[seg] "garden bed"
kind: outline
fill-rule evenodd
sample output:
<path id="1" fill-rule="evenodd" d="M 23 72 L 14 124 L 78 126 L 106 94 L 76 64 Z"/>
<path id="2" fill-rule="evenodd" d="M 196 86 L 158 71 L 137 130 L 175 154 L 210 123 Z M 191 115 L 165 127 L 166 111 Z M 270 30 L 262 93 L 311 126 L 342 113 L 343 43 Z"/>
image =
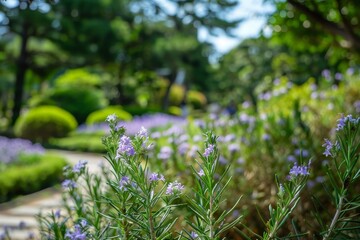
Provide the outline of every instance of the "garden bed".
<path id="1" fill-rule="evenodd" d="M 64 158 L 58 155 L 54 154 L 45 153 L 43 148 L 39 145 L 33 145 L 30 141 L 19 139 L 9 139 L 4 137 L 0 137 L 1 142 L 0 147 L 1 156 L 0 157 L 0 203 L 10 200 L 18 196 L 29 194 L 57 184 L 62 180 L 62 172 L 66 162 Z"/>

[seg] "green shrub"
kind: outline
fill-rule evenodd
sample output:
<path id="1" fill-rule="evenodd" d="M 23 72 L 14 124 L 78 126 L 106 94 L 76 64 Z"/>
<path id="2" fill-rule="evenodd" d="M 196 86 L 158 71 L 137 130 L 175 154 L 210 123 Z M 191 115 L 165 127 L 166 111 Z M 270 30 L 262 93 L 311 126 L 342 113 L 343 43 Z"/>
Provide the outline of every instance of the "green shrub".
<path id="1" fill-rule="evenodd" d="M 101 84 L 101 80 L 99 76 L 95 74 L 93 74 L 89 72 L 84 69 L 70 69 L 56 79 L 55 86 L 58 87 L 99 87 Z"/>
<path id="2" fill-rule="evenodd" d="M 52 137 L 62 137 L 66 136 L 69 132 L 73 131 L 77 127 L 77 123 L 74 117 L 68 112 L 60 108 L 53 106 L 43 106 L 29 110 L 25 115 L 20 117 L 17 121 L 15 125 L 15 134 L 19 137 L 42 142 L 46 141 Z"/>
<path id="3" fill-rule="evenodd" d="M 168 109 L 168 113 L 172 115 L 179 116 L 183 115 L 182 114 L 182 109 L 176 106 L 170 106 Z"/>
<path id="4" fill-rule="evenodd" d="M 55 155 L 51 154 L 47 154 L 40 157 L 41 159 L 36 163 L 26 166 L 15 166 L 7 168 L 5 171 L 0 173 L 0 202 L 4 202 L 9 200 L 17 196 L 28 194 L 38 191 L 45 188 L 50 187 L 62 180 L 62 176 L 63 168 L 66 164 L 66 162 L 62 157 Z"/>
<path id="5" fill-rule="evenodd" d="M 169 99 L 170 105 L 175 106 L 179 106 L 183 100 L 185 94 L 185 90 L 182 86 L 175 84 L 171 87 L 170 92 L 170 94 Z"/>
<path id="6" fill-rule="evenodd" d="M 189 90 L 187 94 L 187 103 L 193 107 L 195 109 L 201 109 L 205 107 L 207 102 L 206 96 L 202 93 L 198 91 L 190 90 Z"/>
<path id="7" fill-rule="evenodd" d="M 88 116 L 86 120 L 86 124 L 91 125 L 96 123 L 100 123 L 105 122 L 106 117 L 110 115 L 111 114 L 116 114 L 119 119 L 121 120 L 128 121 L 132 119 L 132 118 L 131 114 L 125 111 L 119 106 L 110 106 L 93 112 Z"/>
<path id="8" fill-rule="evenodd" d="M 95 111 L 103 108 L 107 105 L 107 101 L 102 91 L 95 89 L 89 88 L 62 87 L 64 88 L 57 88 L 50 92 L 46 97 L 57 106 L 61 107 L 72 114 L 76 119 L 79 124 L 84 123 L 89 114 Z"/>
<path id="9" fill-rule="evenodd" d="M 60 149 L 72 151 L 89 152 L 104 153 L 105 149 L 102 143 L 101 138 L 103 135 L 99 136 L 98 134 L 89 135 L 91 134 L 84 134 L 80 135 L 77 135 L 71 136 L 64 138 L 55 139 L 55 138 L 49 140 L 47 147 L 50 147 L 54 149 Z"/>

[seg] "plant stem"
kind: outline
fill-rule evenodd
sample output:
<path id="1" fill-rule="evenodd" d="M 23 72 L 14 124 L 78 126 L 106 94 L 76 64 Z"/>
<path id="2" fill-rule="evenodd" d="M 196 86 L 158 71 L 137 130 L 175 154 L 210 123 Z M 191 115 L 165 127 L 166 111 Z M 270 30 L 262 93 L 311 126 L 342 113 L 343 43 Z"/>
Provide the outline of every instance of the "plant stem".
<path id="1" fill-rule="evenodd" d="M 149 218 L 150 230 L 151 238 L 152 240 L 156 240 L 156 236 L 154 226 L 152 212 L 151 207 L 149 210 Z"/>
<path id="2" fill-rule="evenodd" d="M 344 198 L 344 195 L 342 195 L 339 200 L 339 203 L 335 214 L 328 231 L 327 232 L 323 238 L 323 240 L 327 240 L 330 236 L 333 230 L 334 229 L 341 212 Z"/>
<path id="3" fill-rule="evenodd" d="M 213 234 L 214 236 L 213 230 L 214 232 L 213 227 L 213 196 L 210 196 L 209 211 L 210 209 L 209 213 L 210 214 L 209 218 L 210 224 L 209 228 L 210 226 L 210 231 L 209 235 L 210 239 L 213 239 Z"/>

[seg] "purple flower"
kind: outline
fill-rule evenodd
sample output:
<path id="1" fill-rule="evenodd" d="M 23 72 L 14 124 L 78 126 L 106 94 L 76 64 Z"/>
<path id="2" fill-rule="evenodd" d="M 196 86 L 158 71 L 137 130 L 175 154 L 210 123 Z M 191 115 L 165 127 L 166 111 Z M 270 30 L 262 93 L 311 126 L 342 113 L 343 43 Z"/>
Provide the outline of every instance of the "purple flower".
<path id="1" fill-rule="evenodd" d="M 147 138 L 148 136 L 148 134 L 147 129 L 142 126 L 141 127 L 141 128 L 139 132 L 137 134 L 138 137 L 143 138 Z"/>
<path id="2" fill-rule="evenodd" d="M 184 154 L 188 151 L 189 147 L 189 144 L 187 143 L 182 143 L 178 146 L 178 150 L 181 156 L 182 155 L 186 155 Z"/>
<path id="3" fill-rule="evenodd" d="M 83 219 L 80 221 L 80 225 L 83 227 L 86 227 L 88 224 L 87 220 Z"/>
<path id="4" fill-rule="evenodd" d="M 67 231 L 65 235 L 65 238 L 67 238 L 71 240 L 86 240 L 86 233 L 83 233 L 81 230 L 81 229 L 80 225 L 77 225 L 76 223 L 74 232 L 72 232 L 68 230 Z"/>
<path id="5" fill-rule="evenodd" d="M 77 187 L 76 182 L 72 181 L 74 180 L 67 179 L 62 182 L 62 187 L 65 189 L 73 189 Z"/>
<path id="6" fill-rule="evenodd" d="M 338 124 L 337 125 L 336 131 L 338 131 L 342 130 L 345 126 L 347 122 L 350 122 L 352 124 L 358 124 L 360 122 L 360 118 L 353 118 L 353 117 L 350 113 L 350 115 L 345 116 L 347 117 L 342 116 L 341 118 L 337 120 Z"/>
<path id="7" fill-rule="evenodd" d="M 122 190 L 126 191 L 127 190 L 126 185 L 128 185 L 130 182 L 128 177 L 127 176 L 123 176 L 119 182 L 119 189 Z"/>
<path id="8" fill-rule="evenodd" d="M 165 181 L 165 179 L 163 175 L 156 173 L 152 173 L 149 177 L 149 181 L 152 182 L 161 181 Z"/>
<path id="9" fill-rule="evenodd" d="M 160 150 L 159 154 L 157 155 L 159 159 L 164 160 L 168 160 L 171 156 L 173 152 L 172 148 L 168 146 L 163 146 Z"/>
<path id="10" fill-rule="evenodd" d="M 355 69 L 352 67 L 351 67 L 347 69 L 346 74 L 351 75 L 353 75 L 355 73 Z"/>
<path id="11" fill-rule="evenodd" d="M 325 141 L 325 143 L 321 146 L 325 147 L 325 150 L 323 154 L 327 157 L 330 156 L 332 156 L 331 149 L 332 151 L 333 146 L 332 142 L 328 139 L 324 139 Z"/>
<path id="12" fill-rule="evenodd" d="M 360 100 L 358 100 L 354 102 L 353 106 L 354 106 L 357 113 L 360 113 Z"/>
<path id="13" fill-rule="evenodd" d="M 200 177 L 205 175 L 204 171 L 202 170 L 204 169 L 200 169 L 198 173 L 198 174 Z"/>
<path id="14" fill-rule="evenodd" d="M 327 79 L 330 79 L 331 78 L 331 74 L 330 70 L 326 69 L 325 68 L 322 72 L 322 76 Z"/>
<path id="15" fill-rule="evenodd" d="M 184 189 L 184 185 L 183 185 L 180 183 L 176 181 L 175 182 L 169 183 L 167 188 L 166 190 L 166 194 L 168 195 L 172 195 L 178 193 L 179 193 Z"/>
<path id="16" fill-rule="evenodd" d="M 229 152 L 233 153 L 239 151 L 240 149 L 240 148 L 239 144 L 235 143 L 228 145 L 228 148 Z"/>
<path id="17" fill-rule="evenodd" d="M 270 135 L 268 134 L 264 134 L 262 137 L 263 140 L 265 141 L 269 141 L 270 139 Z"/>
<path id="18" fill-rule="evenodd" d="M 303 176 L 309 175 L 309 166 L 304 165 L 302 166 L 297 166 L 296 162 L 292 168 L 291 168 L 289 173 L 290 177 Z"/>
<path id="19" fill-rule="evenodd" d="M 219 163 L 222 165 L 226 165 L 228 162 L 228 160 L 222 156 L 220 156 L 219 159 Z"/>
<path id="20" fill-rule="evenodd" d="M 190 235 L 191 239 L 195 239 L 198 238 L 198 234 L 196 232 L 192 231 Z"/>
<path id="21" fill-rule="evenodd" d="M 124 135 L 124 136 L 121 137 L 118 148 L 117 153 L 116 159 L 119 159 L 122 154 L 126 154 L 130 156 L 133 156 L 135 154 L 135 150 L 133 146 L 132 147 L 132 142 L 130 138 L 129 137 Z"/>
<path id="22" fill-rule="evenodd" d="M 59 209 L 57 210 L 56 210 L 54 214 L 55 218 L 60 218 L 61 216 L 61 210 Z"/>
<path id="23" fill-rule="evenodd" d="M 116 121 L 117 119 L 117 118 L 116 114 L 112 114 L 108 116 L 107 115 L 106 122 L 111 123 Z"/>
<path id="24" fill-rule="evenodd" d="M 338 122 L 337 126 L 336 131 L 340 131 L 341 130 L 345 127 L 346 121 L 347 120 L 346 117 L 342 117 L 336 121 Z"/>
<path id="25" fill-rule="evenodd" d="M 86 165 L 88 162 L 84 160 L 80 160 L 77 164 L 74 165 L 73 170 L 74 173 L 79 173 L 83 170 L 84 170 Z"/>
<path id="26" fill-rule="evenodd" d="M 203 154 L 205 157 L 209 157 L 209 156 L 214 150 L 214 145 L 211 144 L 209 145 L 208 146 L 205 150 Z"/>
<path id="27" fill-rule="evenodd" d="M 292 162 L 296 162 L 296 157 L 292 155 L 290 155 L 287 157 L 287 161 Z"/>
<path id="28" fill-rule="evenodd" d="M 343 79 L 343 75 L 340 73 L 336 73 L 335 75 L 335 79 L 339 81 Z"/>

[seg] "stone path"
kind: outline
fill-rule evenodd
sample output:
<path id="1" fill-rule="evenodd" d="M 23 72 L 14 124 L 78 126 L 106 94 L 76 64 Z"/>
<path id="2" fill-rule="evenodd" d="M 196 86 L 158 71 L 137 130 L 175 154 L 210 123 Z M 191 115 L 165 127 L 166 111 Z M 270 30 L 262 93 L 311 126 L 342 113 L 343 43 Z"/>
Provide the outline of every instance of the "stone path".
<path id="1" fill-rule="evenodd" d="M 8 228 L 12 240 L 40 239 L 38 234 L 36 217 L 35 216 L 41 212 L 44 214 L 48 213 L 59 208 L 61 204 L 61 189 L 50 188 L 33 194 L 22 197 L 8 203 L 0 204 L 0 240 L 2 240 L 1 235 L 4 231 L 4 227 Z M 81 160 L 87 160 L 88 164 L 89 170 L 93 172 L 99 169 L 98 165 L 100 161 L 105 161 L 101 155 L 94 154 L 63 151 L 56 151 L 56 152 L 63 156 L 68 160 L 70 164 L 74 164 Z M 31 238 L 33 234 L 34 238 Z"/>

